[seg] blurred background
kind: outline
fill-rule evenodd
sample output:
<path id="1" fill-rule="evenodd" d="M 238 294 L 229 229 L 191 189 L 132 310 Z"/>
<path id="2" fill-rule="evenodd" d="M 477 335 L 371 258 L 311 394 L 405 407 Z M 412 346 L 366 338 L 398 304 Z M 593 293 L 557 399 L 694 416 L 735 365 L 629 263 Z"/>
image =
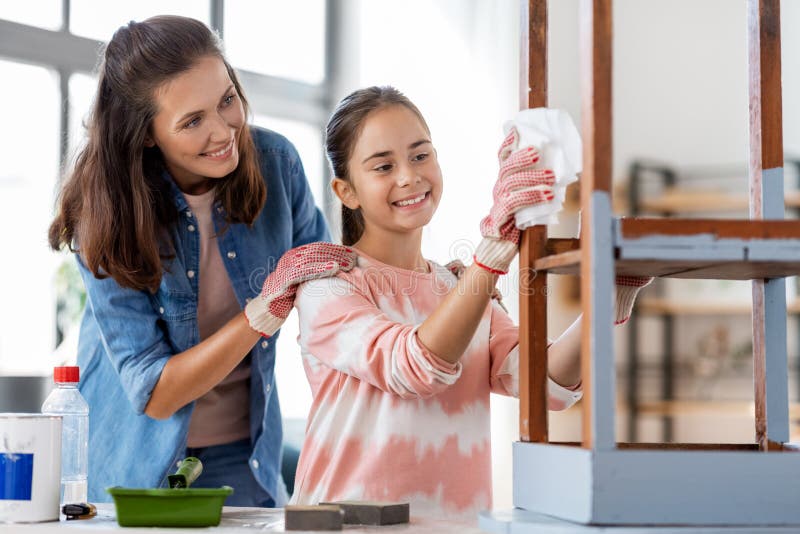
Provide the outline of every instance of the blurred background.
<path id="1" fill-rule="evenodd" d="M 50 251 L 45 240 L 58 184 L 83 142 L 82 122 L 90 106 L 96 83 L 94 71 L 103 45 L 120 25 L 160 13 L 197 17 L 219 32 L 252 106 L 251 122 L 285 134 L 298 147 L 317 202 L 336 233 L 338 208 L 327 185 L 330 177 L 322 148 L 324 124 L 337 101 L 354 89 L 373 84 L 397 86 L 417 104 L 429 123 L 444 175 L 446 189 L 437 214 L 424 235 L 424 254 L 439 263 L 468 256 L 479 239 L 478 222 L 489 207 L 503 125 L 518 108 L 519 1 L 511 0 L 141 0 L 137 2 L 88 0 L 32 0 L 0 3 L 0 175 L 0 226 L 3 260 L 0 264 L 0 410 L 38 411 L 54 365 L 76 361 L 77 325 L 84 304 L 83 287 L 70 255 Z M 614 0 L 614 203 L 617 214 L 747 217 L 748 92 L 746 2 L 742 0 Z M 750 285 L 746 282 L 660 280 L 641 295 L 635 320 L 616 331 L 619 401 L 619 440 L 743 442 L 753 441 L 752 347 L 750 341 Z M 783 119 L 786 165 L 786 217 L 796 218 L 800 212 L 800 38 L 800 0 L 782 0 Z M 566 109 L 579 125 L 578 0 L 549 1 L 549 106 Z M 300 441 L 311 397 L 297 352 L 295 320 L 289 319 L 279 340 L 277 374 L 289 438 Z M 496 507 L 511 506 L 511 441 L 517 438 L 517 404 L 509 398 L 492 400 Z M 554 338 L 578 315 L 578 292 L 574 279 L 552 276 L 549 334 Z M 796 282 L 788 281 L 790 396 L 797 401 L 800 324 Z M 580 407 L 550 416 L 553 439 L 579 439 Z M 550 229 L 551 236 L 576 236 L 577 192 L 573 190 L 559 224 Z M 512 315 L 517 319 L 517 279 L 512 272 L 499 285 Z M 799 411 L 792 404 L 793 436 L 796 440 Z"/>

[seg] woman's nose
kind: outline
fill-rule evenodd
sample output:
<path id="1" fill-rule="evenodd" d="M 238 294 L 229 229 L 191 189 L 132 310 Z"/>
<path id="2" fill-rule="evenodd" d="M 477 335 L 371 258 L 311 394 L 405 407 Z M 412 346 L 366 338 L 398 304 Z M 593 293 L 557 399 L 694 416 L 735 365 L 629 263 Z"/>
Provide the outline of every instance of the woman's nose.
<path id="1" fill-rule="evenodd" d="M 211 121 L 211 140 L 220 142 L 228 140 L 230 136 L 231 127 L 222 115 L 217 114 Z"/>

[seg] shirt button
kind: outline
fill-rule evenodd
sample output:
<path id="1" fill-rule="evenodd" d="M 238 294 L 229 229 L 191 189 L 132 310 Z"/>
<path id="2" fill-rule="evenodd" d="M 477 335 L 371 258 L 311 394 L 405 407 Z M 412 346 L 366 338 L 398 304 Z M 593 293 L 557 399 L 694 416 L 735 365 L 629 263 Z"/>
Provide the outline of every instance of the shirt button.
<path id="1" fill-rule="evenodd" d="M 267 394 L 269 394 L 271 390 L 271 384 L 267 384 L 265 387 L 265 390 Z"/>
<path id="2" fill-rule="evenodd" d="M 220 213 L 222 213 L 224 210 L 222 206 L 218 206 L 217 208 L 217 212 Z"/>
<path id="3" fill-rule="evenodd" d="M 189 224 L 188 229 L 190 232 L 194 232 L 195 231 L 195 227 L 194 225 L 190 225 Z"/>
<path id="4" fill-rule="evenodd" d="M 255 469 L 258 469 L 259 467 L 259 463 L 257 459 L 252 459 L 250 462 L 252 467 Z"/>
<path id="5" fill-rule="evenodd" d="M 159 313 L 162 314 L 163 314 L 165 310 L 164 311 L 164 307 L 159 307 Z"/>
<path id="6" fill-rule="evenodd" d="M 227 257 L 230 259 L 235 259 L 237 255 L 235 251 L 230 251 L 227 253 Z"/>
<path id="7" fill-rule="evenodd" d="M 192 212 L 190 211 L 186 211 L 185 214 L 187 218 L 191 218 L 192 216 Z"/>
<path id="8" fill-rule="evenodd" d="M 192 270 L 188 270 L 187 273 L 188 278 L 193 279 L 195 275 L 195 272 Z"/>
<path id="9" fill-rule="evenodd" d="M 266 349 L 269 345 L 268 341 L 264 340 L 261 344 L 262 348 Z"/>
<path id="10" fill-rule="evenodd" d="M 252 299 L 253 298 L 248 297 L 247 299 L 246 297 L 246 303 L 250 303 Z"/>

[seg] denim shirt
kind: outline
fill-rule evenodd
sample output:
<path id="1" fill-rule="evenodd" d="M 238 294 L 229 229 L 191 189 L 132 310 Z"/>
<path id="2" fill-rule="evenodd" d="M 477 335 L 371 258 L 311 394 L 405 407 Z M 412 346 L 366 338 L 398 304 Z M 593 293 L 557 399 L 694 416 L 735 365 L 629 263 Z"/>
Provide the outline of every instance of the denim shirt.
<path id="1" fill-rule="evenodd" d="M 168 358 L 199 343 L 197 308 L 200 244 L 196 220 L 179 189 L 167 173 L 166 178 L 172 186 L 179 219 L 170 230 L 176 257 L 169 262 L 156 293 L 122 288 L 112 278 L 98 279 L 77 259 L 87 293 L 87 305 L 81 325 L 78 358 L 81 374 L 80 390 L 90 405 L 89 466 L 89 499 L 95 503 L 111 500 L 105 489 L 111 486 L 157 488 L 184 455 L 193 401 L 165 420 L 156 420 L 143 413 Z M 316 208 L 298 155 L 291 142 L 271 130 L 251 129 L 267 189 L 266 203 L 252 227 L 233 223 L 218 238 L 220 252 L 240 307 L 260 292 L 264 280 L 286 250 L 310 242 L 331 240 L 322 213 Z M 249 464 L 257 480 L 274 500 L 278 495 L 282 438 L 282 423 L 274 373 L 276 333 L 270 340 L 260 339 L 251 351 L 250 416 L 252 450 Z M 216 203 L 213 212 L 216 231 L 225 227 L 223 208 Z"/>

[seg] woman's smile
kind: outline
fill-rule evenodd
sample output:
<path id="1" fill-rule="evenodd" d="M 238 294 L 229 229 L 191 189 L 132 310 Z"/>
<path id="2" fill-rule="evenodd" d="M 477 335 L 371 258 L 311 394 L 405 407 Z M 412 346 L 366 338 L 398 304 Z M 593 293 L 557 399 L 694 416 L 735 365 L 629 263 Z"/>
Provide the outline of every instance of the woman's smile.
<path id="1" fill-rule="evenodd" d="M 223 161 L 229 158 L 233 154 L 235 142 L 235 138 L 233 138 L 227 145 L 220 149 L 212 152 L 205 152 L 200 155 L 203 157 L 217 161 Z"/>

